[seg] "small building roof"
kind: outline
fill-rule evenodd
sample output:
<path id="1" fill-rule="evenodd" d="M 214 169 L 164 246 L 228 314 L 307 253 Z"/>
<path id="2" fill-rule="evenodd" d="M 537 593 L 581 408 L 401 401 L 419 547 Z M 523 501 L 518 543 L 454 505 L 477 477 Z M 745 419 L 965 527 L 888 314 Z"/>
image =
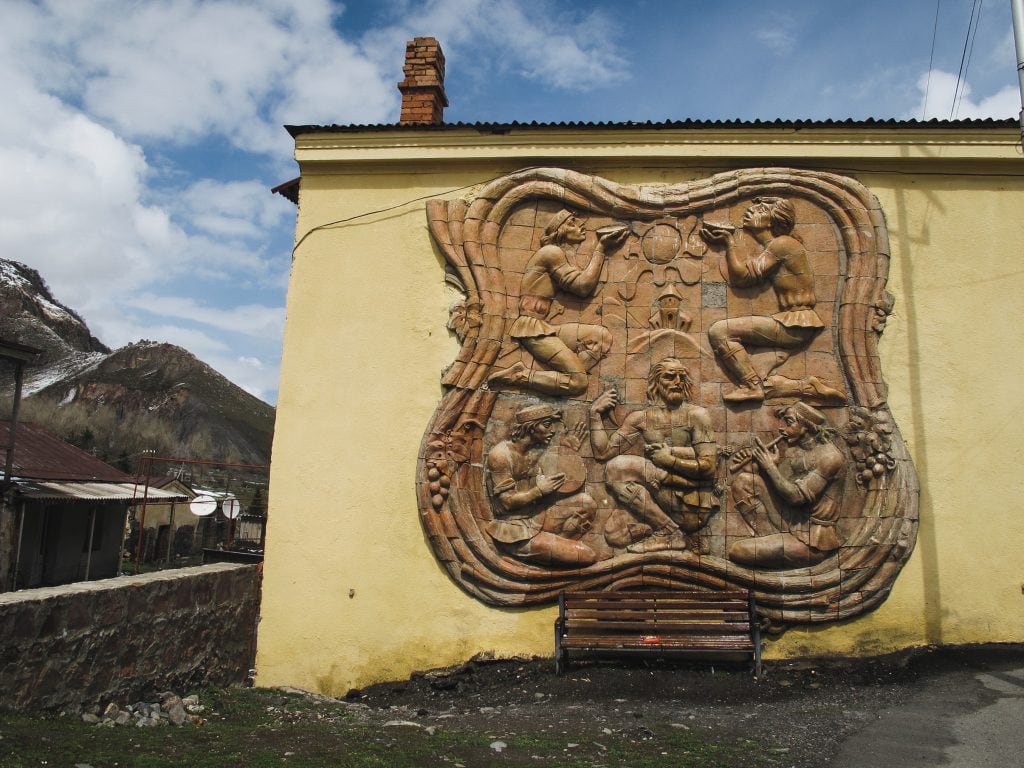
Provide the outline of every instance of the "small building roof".
<path id="1" fill-rule="evenodd" d="M 147 490 L 142 483 L 129 482 L 125 483 L 69 481 L 55 481 L 51 482 L 24 480 L 18 482 L 18 494 L 26 498 L 55 501 L 133 501 L 137 504 L 141 503 L 144 497 L 149 502 L 187 501 L 189 497 L 184 494 L 151 487 Z"/>
<path id="2" fill-rule="evenodd" d="M 293 138 L 304 134 L 319 133 L 365 133 L 400 131 L 408 132 L 425 131 L 475 130 L 481 133 L 508 133 L 514 131 L 523 131 L 553 129 L 596 130 L 669 130 L 692 129 L 698 130 L 721 129 L 729 130 L 744 129 L 849 129 L 853 128 L 876 129 L 908 129 L 1005 128 L 1017 127 L 1018 122 L 1015 118 L 998 119 L 916 120 L 878 119 L 871 118 L 860 120 L 851 119 L 839 120 L 693 120 L 584 122 L 580 121 L 547 123 L 514 121 L 506 123 L 484 122 L 348 125 L 284 125 Z M 296 182 L 291 180 L 272 190 L 284 195 L 284 188 Z"/>
<path id="3" fill-rule="evenodd" d="M 300 185 L 300 177 L 297 177 L 282 183 L 272 188 L 270 193 L 279 194 L 294 204 L 298 205 L 298 200 Z"/>
<path id="4" fill-rule="evenodd" d="M 16 480 L 62 480 L 133 484 L 135 480 L 131 476 L 51 434 L 32 423 L 20 422 L 17 428 L 12 478 Z M 11 425 L 9 421 L 0 421 L 0 445 L 5 446 L 9 443 Z"/>

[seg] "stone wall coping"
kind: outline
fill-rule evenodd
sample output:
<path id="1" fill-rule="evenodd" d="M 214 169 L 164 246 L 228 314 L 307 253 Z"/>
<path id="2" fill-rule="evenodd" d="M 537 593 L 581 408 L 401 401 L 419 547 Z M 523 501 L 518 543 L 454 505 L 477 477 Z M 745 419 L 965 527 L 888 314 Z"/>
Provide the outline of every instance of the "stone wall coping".
<path id="1" fill-rule="evenodd" d="M 63 585 L 22 590 L 0 594 L 0 606 L 57 598 L 64 596 L 100 592 L 130 587 L 135 587 L 217 573 L 256 568 L 256 565 L 232 563 L 214 563 L 204 565 L 175 569 L 171 569 L 136 575 L 125 575 L 107 579 L 79 582 Z"/>

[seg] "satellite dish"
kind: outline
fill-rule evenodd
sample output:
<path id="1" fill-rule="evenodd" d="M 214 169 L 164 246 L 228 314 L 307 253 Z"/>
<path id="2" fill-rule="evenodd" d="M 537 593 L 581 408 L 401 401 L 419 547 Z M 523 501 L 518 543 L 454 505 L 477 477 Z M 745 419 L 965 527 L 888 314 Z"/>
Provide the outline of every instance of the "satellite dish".
<path id="1" fill-rule="evenodd" d="M 238 517 L 241 510 L 241 505 L 237 498 L 233 497 L 227 497 L 222 502 L 222 511 L 225 517 L 232 520 Z"/>
<path id="2" fill-rule="evenodd" d="M 192 514 L 202 517 L 210 515 L 216 510 L 217 502 L 212 496 L 203 494 L 197 496 L 190 502 L 189 507 Z"/>

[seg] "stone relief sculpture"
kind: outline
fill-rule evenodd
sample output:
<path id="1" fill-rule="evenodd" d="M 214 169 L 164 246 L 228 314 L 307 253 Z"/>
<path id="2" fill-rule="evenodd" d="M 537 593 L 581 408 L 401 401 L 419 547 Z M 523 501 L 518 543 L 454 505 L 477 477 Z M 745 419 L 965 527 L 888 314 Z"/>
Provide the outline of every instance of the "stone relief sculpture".
<path id="1" fill-rule="evenodd" d="M 786 361 L 794 350 L 805 347 L 826 326 L 815 310 L 814 278 L 803 243 L 794 236 L 795 210 L 790 200 L 778 197 L 758 197 L 744 214 L 741 225 L 757 246 L 752 254 L 740 255 L 733 227 L 705 222 L 700 235 L 709 242 L 724 245 L 726 270 L 730 285 L 741 288 L 769 282 L 776 295 L 779 311 L 769 316 L 731 317 L 714 322 L 708 330 L 710 344 L 721 366 L 739 384 L 738 388 L 723 395 L 723 400 L 730 402 L 764 401 L 766 386 L 777 394 L 800 394 L 826 400 L 833 399 L 845 401 L 844 395 L 813 376 L 799 382 L 770 374 Z M 747 347 L 767 348 L 771 354 L 765 373 L 756 372 Z"/>
<path id="2" fill-rule="evenodd" d="M 889 257 L 884 218 L 871 192 L 850 178 L 822 172 L 777 168 L 744 169 L 682 184 L 629 185 L 558 168 L 531 168 L 498 178 L 463 200 L 432 200 L 427 207 L 430 232 L 464 298 L 452 310 L 449 327 L 462 345 L 442 379 L 446 391 L 424 437 L 418 482 L 420 516 L 435 555 L 462 589 L 493 605 L 529 605 L 554 601 L 561 589 L 748 587 L 772 626 L 835 621 L 869 610 L 884 600 L 916 540 L 918 487 L 914 469 L 889 409 L 876 347 L 893 303 L 885 288 Z"/>
<path id="3" fill-rule="evenodd" d="M 526 264 L 521 283 L 517 317 L 508 332 L 509 337 L 517 342 L 548 369 L 529 370 L 521 361 L 488 377 L 490 385 L 519 385 L 545 394 L 573 396 L 584 393 L 588 384 L 587 372 L 597 364 L 610 348 L 612 336 L 607 329 L 597 324 L 567 323 L 554 326 L 547 321 L 563 309 L 554 301 L 558 288 L 582 298 L 592 295 L 601 274 L 607 246 L 622 242 L 628 230 L 617 228 L 601 234 L 599 243 L 586 266 L 582 270 L 569 260 L 565 248 L 579 246 L 585 239 L 582 220 L 564 209 L 554 215 L 545 228 L 540 247 Z"/>
<path id="4" fill-rule="evenodd" d="M 729 487 L 735 509 L 749 526 L 754 538 L 737 540 L 729 549 L 728 557 L 735 562 L 755 567 L 772 568 L 795 567 L 814 564 L 822 561 L 841 546 L 842 540 L 837 528 L 840 506 L 836 497 L 841 491 L 841 479 L 845 471 L 846 459 L 832 441 L 834 434 L 824 413 L 800 401 L 778 408 L 775 413 L 781 420 L 781 438 L 766 446 L 759 438 L 749 453 L 737 452 L 733 457 L 747 467 L 735 477 Z"/>
<path id="5" fill-rule="evenodd" d="M 543 474 L 537 449 L 546 449 L 555 433 L 561 415 L 548 403 L 522 407 L 515 414 L 509 439 L 500 442 L 487 453 L 485 465 L 488 478 L 488 491 L 497 508 L 498 518 L 486 524 L 485 529 L 499 547 L 520 558 L 557 565 L 589 565 L 597 560 L 597 553 L 577 539 L 589 530 L 596 507 L 592 498 L 584 492 L 560 499 L 553 499 L 566 480 L 566 472 Z M 564 438 L 570 450 L 579 450 L 585 428 L 580 423 L 577 429 Z"/>
<path id="6" fill-rule="evenodd" d="M 619 397 L 614 389 L 606 390 L 590 407 L 590 435 L 594 458 L 605 463 L 605 483 L 612 496 L 652 530 L 650 537 L 626 547 L 629 552 L 643 553 L 687 548 L 688 542 L 683 532 L 693 533 L 703 527 L 718 504 L 712 490 L 718 452 L 710 416 L 706 410 L 689 402 L 692 395 L 692 381 L 682 361 L 669 357 L 659 362 L 651 368 L 648 387 L 649 407 L 630 413 L 610 436 L 605 429 L 604 416 L 616 406 Z M 640 456 L 628 452 L 634 449 L 643 450 Z"/>

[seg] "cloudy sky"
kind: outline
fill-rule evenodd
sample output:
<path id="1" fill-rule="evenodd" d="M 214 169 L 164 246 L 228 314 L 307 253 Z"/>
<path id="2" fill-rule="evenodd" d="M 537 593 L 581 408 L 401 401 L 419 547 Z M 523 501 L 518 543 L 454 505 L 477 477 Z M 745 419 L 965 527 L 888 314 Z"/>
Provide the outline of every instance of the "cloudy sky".
<path id="1" fill-rule="evenodd" d="M 269 188 L 298 174 L 284 124 L 365 124 L 397 121 L 404 43 L 416 35 L 439 37 L 447 57 L 448 121 L 596 121 L 696 119 L 1015 118 L 1020 108 L 1009 5 L 1005 0 L 788 0 L 784 3 L 719 0 L 357 0 L 0 0 L 0 63 L 4 100 L 0 116 L 0 256 L 38 268 L 59 300 L 80 312 L 100 339 L 113 348 L 143 338 L 180 344 L 254 394 L 274 403 L 295 210 Z"/>

